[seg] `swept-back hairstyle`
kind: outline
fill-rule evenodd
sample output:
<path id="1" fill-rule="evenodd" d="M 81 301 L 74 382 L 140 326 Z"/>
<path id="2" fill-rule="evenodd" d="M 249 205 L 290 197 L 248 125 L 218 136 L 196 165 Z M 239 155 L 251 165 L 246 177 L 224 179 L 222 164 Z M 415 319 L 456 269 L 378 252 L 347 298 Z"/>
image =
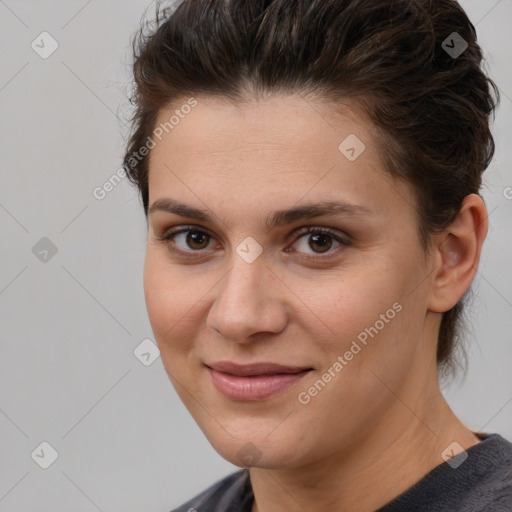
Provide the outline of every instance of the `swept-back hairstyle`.
<path id="1" fill-rule="evenodd" d="M 410 184 L 414 193 L 419 237 L 425 252 L 430 248 L 431 235 L 446 228 L 455 218 L 465 197 L 480 190 L 483 172 L 489 165 L 495 149 L 489 122 L 500 100 L 498 87 L 482 70 L 483 54 L 477 42 L 476 29 L 456 0 L 185 0 L 166 7 L 157 4 L 156 18 L 148 34 L 147 24 L 133 37 L 134 81 L 132 131 L 125 153 L 124 164 L 128 177 L 139 189 L 146 216 L 148 212 L 148 188 L 149 154 L 140 156 L 152 133 L 160 110 L 180 100 L 199 95 L 221 96 L 238 103 L 273 93 L 306 94 L 333 102 L 349 100 L 360 107 L 378 134 L 377 141 L 385 172 Z M 454 307 L 443 314 L 438 340 L 437 359 L 441 377 L 454 376 L 461 365 L 455 351 L 466 359 L 461 333 L 461 315 L 469 290 Z"/>

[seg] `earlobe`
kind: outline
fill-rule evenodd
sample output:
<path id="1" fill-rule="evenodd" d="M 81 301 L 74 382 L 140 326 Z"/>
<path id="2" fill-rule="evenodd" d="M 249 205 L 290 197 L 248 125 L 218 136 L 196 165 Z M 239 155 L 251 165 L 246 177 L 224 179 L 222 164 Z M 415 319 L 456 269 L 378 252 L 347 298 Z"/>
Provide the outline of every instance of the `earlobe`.
<path id="1" fill-rule="evenodd" d="M 435 265 L 431 278 L 431 295 L 429 309 L 435 312 L 445 312 L 452 308 L 459 300 L 470 286 L 478 267 L 482 246 L 488 229 L 487 210 L 483 200 L 478 194 L 469 194 L 464 200 L 458 215 L 452 223 L 445 231 L 436 238 Z"/>

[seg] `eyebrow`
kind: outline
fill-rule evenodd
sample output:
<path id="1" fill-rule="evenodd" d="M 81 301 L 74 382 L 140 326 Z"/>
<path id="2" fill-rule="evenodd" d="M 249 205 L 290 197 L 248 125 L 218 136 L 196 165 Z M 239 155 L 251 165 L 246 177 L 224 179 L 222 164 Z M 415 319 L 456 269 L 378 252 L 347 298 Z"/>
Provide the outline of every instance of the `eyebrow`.
<path id="1" fill-rule="evenodd" d="M 265 224 L 269 230 L 279 226 L 287 225 L 298 220 L 302 220 L 316 217 L 337 215 L 341 214 L 350 215 L 358 214 L 373 215 L 373 212 L 364 206 L 337 201 L 328 201 L 317 203 L 305 204 L 288 209 L 275 211 L 266 218 Z M 214 223 L 213 219 L 208 212 L 179 202 L 170 198 L 164 198 L 155 201 L 150 207 L 148 211 L 148 216 L 158 211 L 169 213 L 207 223 Z"/>

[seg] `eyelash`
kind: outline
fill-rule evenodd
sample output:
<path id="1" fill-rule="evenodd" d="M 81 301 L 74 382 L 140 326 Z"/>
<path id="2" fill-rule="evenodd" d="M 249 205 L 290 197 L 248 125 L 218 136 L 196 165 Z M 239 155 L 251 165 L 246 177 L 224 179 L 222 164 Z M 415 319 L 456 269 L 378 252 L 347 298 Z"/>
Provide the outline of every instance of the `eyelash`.
<path id="1" fill-rule="evenodd" d="M 167 246 L 170 251 L 186 259 L 197 259 L 198 256 L 189 253 L 199 253 L 203 250 L 197 250 L 185 251 L 178 249 L 172 245 L 172 239 L 179 234 L 194 231 L 202 234 L 206 234 L 211 239 L 216 239 L 207 231 L 198 226 L 190 225 L 178 227 L 168 231 L 161 236 L 155 239 Z M 305 235 L 314 234 L 328 235 L 338 242 L 343 246 L 348 246 L 352 244 L 346 239 L 340 236 L 339 232 L 326 227 L 312 226 L 305 226 L 294 231 L 290 236 L 296 237 L 294 243 Z M 312 261 L 320 261 L 325 260 L 334 252 L 329 250 L 326 256 L 302 256 L 301 258 Z"/>

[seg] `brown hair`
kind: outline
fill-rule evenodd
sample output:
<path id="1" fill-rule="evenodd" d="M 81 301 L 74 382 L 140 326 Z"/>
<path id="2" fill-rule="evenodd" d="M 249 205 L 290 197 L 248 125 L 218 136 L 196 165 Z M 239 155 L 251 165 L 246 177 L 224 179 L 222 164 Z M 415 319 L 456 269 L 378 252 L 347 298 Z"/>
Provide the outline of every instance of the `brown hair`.
<path id="1" fill-rule="evenodd" d="M 359 104 L 377 131 L 381 154 L 388 173 L 409 183 L 415 192 L 419 234 L 424 250 L 429 249 L 430 234 L 442 231 L 455 219 L 465 196 L 479 192 L 482 174 L 492 159 L 495 147 L 488 119 L 500 102 L 499 89 L 481 68 L 483 53 L 477 42 L 476 30 L 459 4 L 454 0 L 185 0 L 165 9 L 158 5 L 154 25 L 148 34 L 143 26 L 133 40 L 135 90 L 132 99 L 135 109 L 132 119 L 133 129 L 124 158 L 124 167 L 131 182 L 138 186 L 146 215 L 148 211 L 148 156 L 141 158 L 137 151 L 147 143 L 154 129 L 158 113 L 177 99 L 200 94 L 221 96 L 241 103 L 253 95 L 268 93 L 311 93 L 314 97 L 337 101 L 350 98 Z M 437 359 L 441 376 L 455 375 L 457 366 L 462 366 L 455 356 L 456 348 L 466 358 L 460 334 L 462 309 L 469 289 L 456 305 L 443 314 L 438 340 Z M 450 49 L 464 50 L 460 55 L 449 53 Z"/>

